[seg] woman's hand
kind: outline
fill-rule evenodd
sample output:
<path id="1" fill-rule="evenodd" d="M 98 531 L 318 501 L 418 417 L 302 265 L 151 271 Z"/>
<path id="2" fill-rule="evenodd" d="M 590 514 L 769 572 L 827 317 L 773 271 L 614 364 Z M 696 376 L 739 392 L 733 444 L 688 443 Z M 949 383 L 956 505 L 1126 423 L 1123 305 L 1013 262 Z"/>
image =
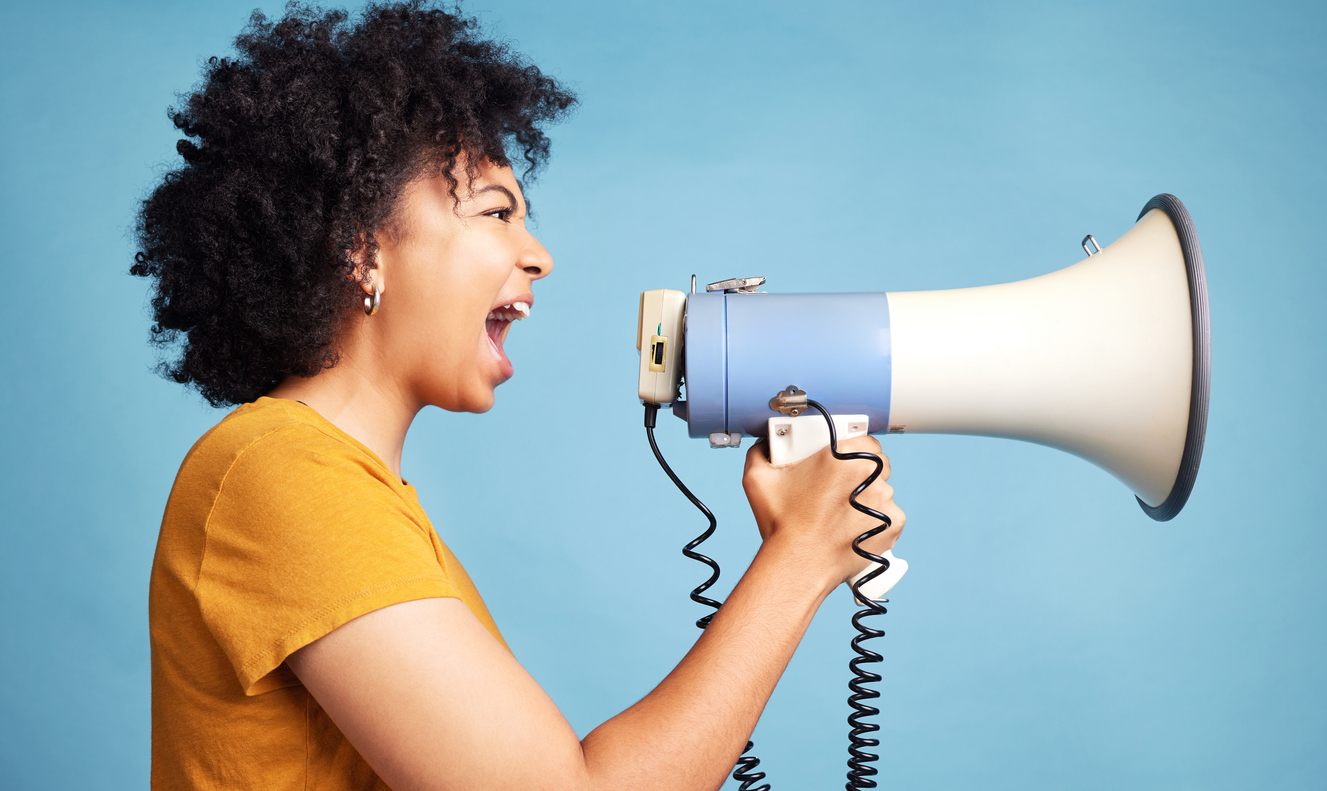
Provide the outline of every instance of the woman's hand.
<path id="1" fill-rule="evenodd" d="M 866 564 L 850 547 L 854 539 L 880 522 L 852 508 L 848 498 L 852 491 L 872 472 L 873 465 L 865 460 L 835 460 L 828 447 L 798 463 L 774 468 L 767 458 L 766 443 L 760 441 L 747 452 L 743 484 L 762 538 L 767 542 L 789 543 L 806 563 L 808 572 L 821 574 L 827 587 L 835 586 L 865 568 Z M 892 548 L 903 529 L 906 516 L 893 501 L 893 488 L 887 484 L 891 467 L 877 440 L 868 436 L 839 441 L 840 453 L 869 452 L 880 456 L 884 466 L 880 477 L 858 497 L 858 502 L 889 516 L 891 527 L 862 545 L 876 555 Z"/>

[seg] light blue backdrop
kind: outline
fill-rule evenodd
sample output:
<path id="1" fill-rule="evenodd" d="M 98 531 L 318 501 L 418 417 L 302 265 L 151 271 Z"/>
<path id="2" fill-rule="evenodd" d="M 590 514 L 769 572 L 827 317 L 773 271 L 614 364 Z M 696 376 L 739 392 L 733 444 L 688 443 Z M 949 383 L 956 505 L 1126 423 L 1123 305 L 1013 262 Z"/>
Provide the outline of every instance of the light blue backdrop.
<path id="1" fill-rule="evenodd" d="M 404 466 L 444 537 L 466 562 L 518 655 L 582 734 L 646 693 L 690 646 L 698 611 L 684 593 L 704 575 L 677 551 L 703 524 L 656 467 L 641 432 L 632 338 L 639 290 L 763 273 L 777 291 L 908 290 L 1005 282 L 1074 263 L 1084 233 L 1113 241 L 1151 195 L 1169 190 L 1187 203 L 1202 239 L 1210 285 L 1214 376 L 1206 455 L 1190 505 L 1173 523 L 1151 523 L 1120 484 L 1082 461 L 1042 448 L 976 438 L 891 437 L 898 499 L 911 518 L 898 552 L 913 564 L 886 617 L 885 789 L 1303 789 L 1327 787 L 1327 539 L 1324 535 L 1324 243 L 1327 52 L 1321 3 L 760 3 L 535 2 L 471 4 L 489 25 L 580 91 L 583 109 L 555 133 L 554 163 L 532 193 L 557 272 L 541 284 L 534 318 L 515 328 L 508 348 L 519 372 L 487 416 L 423 413 L 408 441 Z M 152 373 L 144 282 L 128 277 L 134 205 L 176 156 L 165 107 L 196 79 L 201 58 L 225 53 L 251 2 L 7 3 L 0 27 L 0 235 L 6 247 L 0 353 L 0 785 L 7 789 L 143 789 L 150 760 L 146 582 L 160 515 L 178 462 L 195 438 L 224 414 Z M 827 602 L 768 708 L 755 739 L 778 790 L 842 787 L 850 602 L 841 591 Z M 665 453 L 722 520 L 711 549 L 731 586 L 757 542 L 739 484 L 741 453 L 709 450 L 669 417 L 660 433 Z"/>

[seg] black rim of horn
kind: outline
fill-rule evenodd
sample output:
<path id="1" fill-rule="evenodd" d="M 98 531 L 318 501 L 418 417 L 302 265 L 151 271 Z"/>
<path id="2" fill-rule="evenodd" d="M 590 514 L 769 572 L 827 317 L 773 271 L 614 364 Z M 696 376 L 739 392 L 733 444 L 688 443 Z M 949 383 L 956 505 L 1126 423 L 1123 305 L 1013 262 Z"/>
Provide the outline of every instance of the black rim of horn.
<path id="1" fill-rule="evenodd" d="M 1191 217 L 1181 201 L 1173 195 L 1163 193 L 1154 197 L 1142 208 L 1138 220 L 1154 209 L 1160 209 L 1168 216 L 1177 234 L 1185 262 L 1190 300 L 1193 340 L 1192 386 L 1186 440 L 1176 480 L 1167 498 L 1159 506 L 1153 507 L 1138 498 L 1138 503 L 1151 518 L 1158 521 L 1168 521 L 1180 512 L 1189 498 L 1197 476 L 1203 450 L 1209 402 L 1210 378 L 1210 334 L 1208 300 L 1204 266 L 1198 238 Z"/>

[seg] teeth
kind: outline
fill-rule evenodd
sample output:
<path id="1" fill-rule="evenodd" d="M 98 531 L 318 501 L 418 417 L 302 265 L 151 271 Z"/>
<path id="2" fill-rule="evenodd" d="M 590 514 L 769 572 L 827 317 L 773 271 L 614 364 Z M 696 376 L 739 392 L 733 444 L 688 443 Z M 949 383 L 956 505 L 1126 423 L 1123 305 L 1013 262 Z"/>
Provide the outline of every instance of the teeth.
<path id="1" fill-rule="evenodd" d="M 509 321 L 520 320 L 526 318 L 530 315 L 530 304 L 518 301 L 511 304 L 501 306 L 490 312 L 487 316 L 488 320 Z"/>

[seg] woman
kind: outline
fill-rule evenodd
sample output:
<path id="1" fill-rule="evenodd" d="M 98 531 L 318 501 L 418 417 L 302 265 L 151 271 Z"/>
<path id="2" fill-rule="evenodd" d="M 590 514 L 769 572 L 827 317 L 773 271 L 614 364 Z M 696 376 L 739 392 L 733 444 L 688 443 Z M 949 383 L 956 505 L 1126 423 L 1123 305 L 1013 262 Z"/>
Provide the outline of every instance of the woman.
<path id="1" fill-rule="evenodd" d="M 167 176 L 141 209 L 136 273 L 156 281 L 154 338 L 182 347 L 167 373 L 217 404 L 242 404 L 197 442 L 183 462 L 167 505 L 151 578 L 154 788 L 487 789 L 712 789 L 722 784 L 820 601 L 862 565 L 848 544 L 874 523 L 847 507 L 846 495 L 869 471 L 868 464 L 836 462 L 826 452 L 784 470 L 770 467 L 760 445 L 749 452 L 743 482 L 764 541 L 752 564 L 694 648 L 652 693 L 581 740 L 510 652 L 461 565 L 439 539 L 399 467 L 407 429 L 423 406 L 484 413 L 513 369 L 502 349 L 507 330 L 534 307 L 533 284 L 553 271 L 553 259 L 524 226 L 528 208 L 510 161 L 523 160 L 528 178 L 549 152 L 541 125 L 561 117 L 575 102 L 568 92 L 503 46 L 477 38 L 472 21 L 413 2 L 369 8 L 355 24 L 344 13 L 293 6 L 277 24 L 256 13 L 237 43 L 238 59 L 209 61 L 203 83 L 173 115 L 185 164 Z M 892 516 L 894 526 L 871 546 L 877 553 L 891 546 L 905 521 L 882 480 L 862 495 L 863 502 Z M 857 439 L 844 447 L 879 451 L 873 439 Z"/>

